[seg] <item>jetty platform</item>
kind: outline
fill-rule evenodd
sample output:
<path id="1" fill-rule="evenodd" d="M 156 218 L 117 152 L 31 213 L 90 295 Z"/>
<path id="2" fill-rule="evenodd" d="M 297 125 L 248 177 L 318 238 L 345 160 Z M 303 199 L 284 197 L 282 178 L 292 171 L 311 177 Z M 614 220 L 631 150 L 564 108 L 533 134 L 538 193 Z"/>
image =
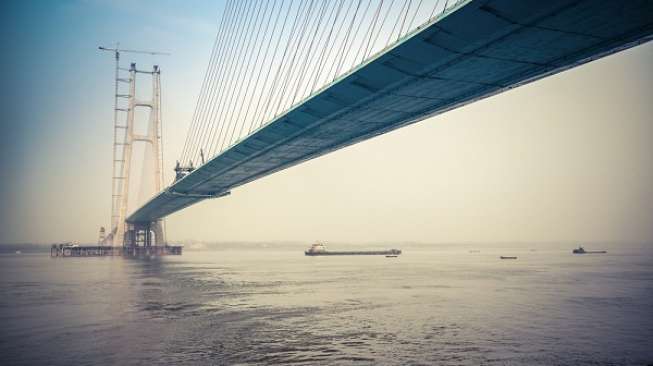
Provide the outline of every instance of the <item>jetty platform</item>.
<path id="1" fill-rule="evenodd" d="M 146 256 L 182 255 L 183 246 L 179 245 L 142 246 L 115 246 L 93 245 L 78 245 L 54 244 L 51 246 L 50 257 L 87 257 L 110 256 L 139 257 Z"/>

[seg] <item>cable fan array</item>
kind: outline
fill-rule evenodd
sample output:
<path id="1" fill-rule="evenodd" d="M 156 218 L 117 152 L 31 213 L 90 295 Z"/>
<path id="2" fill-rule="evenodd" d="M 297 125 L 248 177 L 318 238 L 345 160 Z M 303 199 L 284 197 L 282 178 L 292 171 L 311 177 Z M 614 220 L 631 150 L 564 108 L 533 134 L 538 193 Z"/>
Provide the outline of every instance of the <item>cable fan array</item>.
<path id="1" fill-rule="evenodd" d="M 189 130 L 179 161 L 183 164 L 203 163 L 205 159 L 219 154 L 265 124 L 292 108 L 384 50 L 464 0 L 265 0 L 229 0 L 225 6 Z"/>

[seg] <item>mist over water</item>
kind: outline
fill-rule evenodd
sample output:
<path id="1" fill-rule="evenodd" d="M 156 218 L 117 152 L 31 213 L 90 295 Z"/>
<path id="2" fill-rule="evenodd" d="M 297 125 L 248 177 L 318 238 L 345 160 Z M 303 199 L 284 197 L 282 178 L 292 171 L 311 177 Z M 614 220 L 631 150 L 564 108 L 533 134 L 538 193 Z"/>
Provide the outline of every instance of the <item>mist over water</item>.
<path id="1" fill-rule="evenodd" d="M 305 257 L 301 246 L 207 251 L 186 251 L 183 256 L 136 260 L 119 258 L 51 258 L 46 254 L 0 255 L 0 356 L 3 364 L 78 364 L 281 364 L 496 365 L 517 364 L 540 365 L 647 365 L 653 363 L 653 245 L 615 244 L 587 247 L 608 250 L 605 255 L 571 255 L 573 244 L 467 245 L 403 245 L 400 258 L 369 256 Z M 518 260 L 499 260 L 500 255 L 516 255 Z"/>

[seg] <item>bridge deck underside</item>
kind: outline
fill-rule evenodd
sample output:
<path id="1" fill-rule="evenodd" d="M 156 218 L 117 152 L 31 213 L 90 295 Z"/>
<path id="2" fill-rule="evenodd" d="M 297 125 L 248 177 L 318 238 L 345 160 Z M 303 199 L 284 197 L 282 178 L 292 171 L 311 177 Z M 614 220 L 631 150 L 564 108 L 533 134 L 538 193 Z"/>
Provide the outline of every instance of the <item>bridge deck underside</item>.
<path id="1" fill-rule="evenodd" d="M 412 33 L 399 43 L 324 88 L 302 103 L 269 123 L 157 195 L 128 218 L 129 222 L 153 221 L 204 199 L 185 194 L 215 195 L 277 171 L 335 150 L 552 74 L 649 40 L 653 32 L 653 1 L 562 0 L 540 1 L 487 0 L 466 2 Z"/>

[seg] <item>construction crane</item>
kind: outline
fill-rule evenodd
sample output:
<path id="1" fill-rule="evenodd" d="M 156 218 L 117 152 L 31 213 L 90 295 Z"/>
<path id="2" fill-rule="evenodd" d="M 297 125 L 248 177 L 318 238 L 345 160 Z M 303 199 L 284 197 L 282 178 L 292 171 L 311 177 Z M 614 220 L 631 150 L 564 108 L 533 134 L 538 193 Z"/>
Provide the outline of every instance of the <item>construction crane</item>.
<path id="1" fill-rule="evenodd" d="M 152 55 L 160 55 L 167 56 L 172 54 L 165 52 L 151 51 L 141 50 L 119 49 L 119 43 L 116 43 L 116 45 L 114 48 L 110 48 L 99 46 L 98 49 L 102 51 L 114 52 L 116 65 L 115 70 L 115 76 L 118 81 L 119 73 L 118 75 L 119 69 L 119 61 L 121 52 L 126 53 L 134 53 Z M 116 83 L 116 95 L 117 93 L 117 81 Z"/>
<path id="2" fill-rule="evenodd" d="M 120 164 L 124 164 L 124 157 L 120 157 L 118 149 L 120 145 L 124 145 L 124 143 L 119 141 L 118 130 L 126 127 L 120 124 L 118 118 L 118 112 L 126 110 L 119 107 L 119 98 L 129 98 L 133 97 L 132 95 L 119 93 L 119 82 L 129 83 L 130 80 L 120 78 L 120 70 L 129 71 L 129 69 L 120 68 L 120 53 L 132 53 L 156 56 L 167 56 L 171 53 L 145 50 L 121 49 L 119 43 L 116 43 L 115 47 L 107 47 L 99 46 L 98 49 L 102 51 L 113 52 L 115 57 L 115 74 L 114 97 L 114 135 L 113 158 L 112 168 L 113 172 L 112 185 L 112 207 L 111 228 L 108 234 L 105 236 L 104 241 L 113 241 L 119 217 L 119 205 L 116 203 L 120 201 L 121 195 L 119 187 L 119 180 L 124 179 L 121 175 L 122 168 Z M 158 68 L 155 65 L 155 70 Z"/>
<path id="3" fill-rule="evenodd" d="M 119 47 L 119 43 L 117 43 L 115 47 L 116 48 L 109 48 L 101 46 L 97 48 L 102 51 L 114 52 L 115 56 L 116 63 L 118 63 L 120 57 L 120 53 L 122 52 L 127 53 L 135 53 L 153 55 L 162 55 L 167 56 L 172 54 L 166 52 L 150 51 L 140 50 L 120 49 Z"/>

